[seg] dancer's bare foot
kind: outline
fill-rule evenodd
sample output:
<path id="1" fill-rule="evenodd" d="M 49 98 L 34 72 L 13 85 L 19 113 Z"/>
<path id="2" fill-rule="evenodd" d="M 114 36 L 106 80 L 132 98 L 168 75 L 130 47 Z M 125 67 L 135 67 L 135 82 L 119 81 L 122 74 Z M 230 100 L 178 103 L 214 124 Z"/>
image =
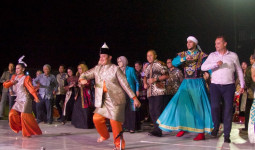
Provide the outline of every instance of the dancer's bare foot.
<path id="1" fill-rule="evenodd" d="M 123 149 L 119 149 L 121 148 L 114 147 L 114 149 L 112 150 L 125 150 Z"/>
<path id="2" fill-rule="evenodd" d="M 106 140 L 107 139 L 102 138 L 104 137 L 99 137 L 97 140 L 98 143 L 100 143 Z"/>
<path id="3" fill-rule="evenodd" d="M 26 138 L 31 138 L 31 136 L 22 136 Z"/>

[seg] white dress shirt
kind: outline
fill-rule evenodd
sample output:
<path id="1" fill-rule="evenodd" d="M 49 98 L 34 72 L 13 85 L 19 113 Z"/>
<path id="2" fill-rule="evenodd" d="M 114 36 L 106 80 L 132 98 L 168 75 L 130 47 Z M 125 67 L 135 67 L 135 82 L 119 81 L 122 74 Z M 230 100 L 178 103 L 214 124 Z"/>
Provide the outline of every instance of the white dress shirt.
<path id="1" fill-rule="evenodd" d="M 244 76 L 239 62 L 239 59 L 236 53 L 229 51 L 222 55 L 218 52 L 217 51 L 211 53 L 203 64 L 202 63 L 201 69 L 202 71 L 206 71 L 210 70 L 212 71 L 211 78 L 211 83 L 224 85 L 231 84 L 235 83 L 235 79 L 234 75 L 235 71 L 237 72 L 240 82 L 241 88 L 244 88 L 245 84 L 244 80 Z M 222 61 L 224 63 L 220 66 L 218 66 L 217 63 L 218 61 Z"/>

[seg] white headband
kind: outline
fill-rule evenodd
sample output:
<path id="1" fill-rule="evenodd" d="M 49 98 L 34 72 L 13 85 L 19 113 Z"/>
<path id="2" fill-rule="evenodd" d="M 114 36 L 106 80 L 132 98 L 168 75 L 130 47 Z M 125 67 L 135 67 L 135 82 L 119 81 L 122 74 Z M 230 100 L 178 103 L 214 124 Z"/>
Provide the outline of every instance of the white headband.
<path id="1" fill-rule="evenodd" d="M 27 67 L 27 65 L 23 60 L 25 56 L 24 55 L 22 56 L 18 59 L 18 63 L 23 64 L 24 64 L 25 67 Z"/>
<path id="2" fill-rule="evenodd" d="M 194 42 L 194 43 L 198 44 L 198 40 L 193 36 L 189 36 L 187 39 L 188 42 L 189 40 Z"/>

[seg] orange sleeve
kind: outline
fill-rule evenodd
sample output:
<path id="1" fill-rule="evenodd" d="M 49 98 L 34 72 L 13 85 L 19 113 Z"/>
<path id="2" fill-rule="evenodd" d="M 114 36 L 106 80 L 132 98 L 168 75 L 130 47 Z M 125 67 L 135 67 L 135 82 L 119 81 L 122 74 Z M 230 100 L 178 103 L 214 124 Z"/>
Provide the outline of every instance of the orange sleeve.
<path id="1" fill-rule="evenodd" d="M 4 88 L 8 88 L 14 85 L 13 84 L 11 81 L 13 81 L 15 79 L 16 75 L 12 75 L 12 76 L 11 80 L 7 81 L 3 83 Z"/>
<path id="2" fill-rule="evenodd" d="M 38 99 L 38 97 L 35 89 L 32 84 L 32 80 L 30 76 L 26 76 L 25 80 L 24 81 L 24 85 L 33 96 L 35 99 Z"/>

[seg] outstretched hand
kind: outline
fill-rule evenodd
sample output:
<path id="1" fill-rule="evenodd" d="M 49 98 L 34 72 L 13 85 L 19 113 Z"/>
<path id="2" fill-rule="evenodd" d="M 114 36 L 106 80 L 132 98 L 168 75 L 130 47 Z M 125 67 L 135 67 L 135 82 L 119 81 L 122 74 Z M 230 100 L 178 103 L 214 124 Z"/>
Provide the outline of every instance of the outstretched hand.
<path id="1" fill-rule="evenodd" d="M 33 100 L 37 103 L 39 103 L 41 101 L 38 99 Z"/>

